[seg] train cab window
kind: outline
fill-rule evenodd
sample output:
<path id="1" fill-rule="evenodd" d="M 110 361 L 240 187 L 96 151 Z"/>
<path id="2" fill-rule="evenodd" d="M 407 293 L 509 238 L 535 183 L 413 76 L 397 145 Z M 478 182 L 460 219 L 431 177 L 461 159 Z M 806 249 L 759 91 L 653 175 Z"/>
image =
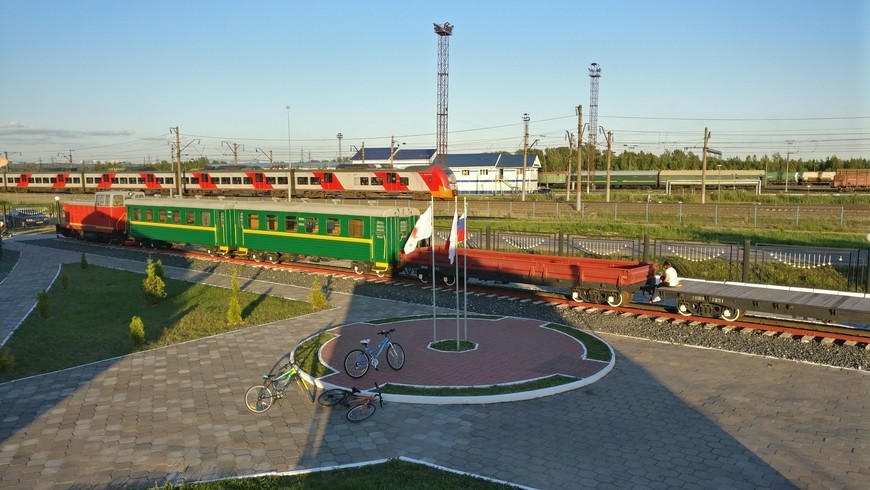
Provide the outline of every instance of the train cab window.
<path id="1" fill-rule="evenodd" d="M 285 231 L 297 231 L 297 220 L 296 216 L 285 216 L 285 221 L 284 228 L 285 226 Z"/>
<path id="2" fill-rule="evenodd" d="M 318 177 L 315 176 L 310 178 L 310 184 L 313 185 L 320 185 L 321 181 L 322 180 Z"/>
<path id="3" fill-rule="evenodd" d="M 112 198 L 112 206 L 114 206 L 119 207 L 124 205 L 124 202 L 123 195 L 113 195 Z"/>
<path id="4" fill-rule="evenodd" d="M 397 181 L 397 174 L 393 173 L 387 173 L 386 175 L 387 179 L 387 183 L 391 184 L 395 184 Z"/>
<path id="5" fill-rule="evenodd" d="M 400 180 L 400 184 L 404 186 L 408 186 L 409 184 L 409 179 L 406 177 L 401 177 Z"/>
<path id="6" fill-rule="evenodd" d="M 241 177 L 232 177 L 231 179 L 231 183 L 234 185 L 240 185 L 242 184 L 242 180 Z"/>
<path id="7" fill-rule="evenodd" d="M 260 183 L 264 182 L 264 175 L 261 173 L 257 173 L 253 175 L 255 175 L 254 182 Z"/>
<path id="8" fill-rule="evenodd" d="M 359 185 L 368 185 L 369 183 L 369 178 L 367 177 L 360 177 L 359 180 Z"/>
<path id="9" fill-rule="evenodd" d="M 305 230 L 307 233 L 311 233 L 315 234 L 318 233 L 318 218 L 314 217 L 305 217 Z"/>
<path id="10" fill-rule="evenodd" d="M 297 177 L 297 185 L 308 185 L 309 181 L 308 177 Z"/>
<path id="11" fill-rule="evenodd" d="M 167 215 L 166 210 L 159 210 L 158 213 L 158 221 L 164 224 L 167 220 Z"/>
<path id="12" fill-rule="evenodd" d="M 195 224 L 195 213 L 192 211 L 186 211 L 186 224 L 193 225 Z"/>
<path id="13" fill-rule="evenodd" d="M 153 210 L 151 209 L 147 209 L 145 213 L 145 221 L 153 222 Z"/>
<path id="14" fill-rule="evenodd" d="M 98 206 L 109 206 L 110 204 L 110 196 L 106 194 L 96 194 L 95 197 L 95 205 Z"/>
<path id="15" fill-rule="evenodd" d="M 326 230 L 327 234 L 334 235 L 340 235 L 341 232 L 339 219 L 334 218 L 328 218 L 326 222 Z"/>
<path id="16" fill-rule="evenodd" d="M 259 229 L 259 215 L 255 213 L 249 213 L 247 217 L 247 228 L 252 229 Z"/>
<path id="17" fill-rule="evenodd" d="M 174 211 L 176 212 L 171 212 L 172 222 L 175 224 L 180 224 L 181 222 L 181 216 L 180 212 Z"/>
<path id="18" fill-rule="evenodd" d="M 210 226 L 211 224 L 210 216 L 211 216 L 208 211 L 201 211 L 200 216 L 200 224 L 203 226 Z"/>
<path id="19" fill-rule="evenodd" d="M 333 181 L 333 174 L 331 173 L 324 173 L 323 178 L 323 182 L 326 183 L 332 183 Z"/>
<path id="20" fill-rule="evenodd" d="M 273 231 L 278 229 L 277 224 L 277 216 L 275 215 L 267 215 L 266 218 L 266 228 L 267 230 L 271 230 Z"/>
<path id="21" fill-rule="evenodd" d="M 364 224 L 363 220 L 359 219 L 350 219 L 348 229 L 349 236 L 354 237 L 364 237 Z"/>

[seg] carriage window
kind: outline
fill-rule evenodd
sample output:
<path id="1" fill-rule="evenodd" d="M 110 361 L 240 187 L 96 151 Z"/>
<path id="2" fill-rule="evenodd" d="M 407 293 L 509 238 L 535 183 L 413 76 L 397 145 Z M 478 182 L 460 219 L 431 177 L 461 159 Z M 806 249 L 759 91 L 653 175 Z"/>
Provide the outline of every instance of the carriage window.
<path id="1" fill-rule="evenodd" d="M 172 213 L 172 222 L 176 224 L 180 224 L 181 222 L 181 214 L 177 211 Z"/>
<path id="2" fill-rule="evenodd" d="M 369 180 L 368 177 L 360 177 L 359 180 L 359 184 L 362 185 L 367 185 L 369 184 Z"/>
<path id="3" fill-rule="evenodd" d="M 378 177 L 375 177 L 371 178 L 371 185 L 383 185 L 383 179 Z"/>
<path id="4" fill-rule="evenodd" d="M 466 169 L 462 170 L 461 171 L 461 175 L 464 176 L 468 176 L 470 175 L 470 171 Z"/>
<path id="5" fill-rule="evenodd" d="M 174 178 L 170 177 L 168 177 L 163 180 L 165 180 L 165 184 L 169 184 L 170 185 L 174 184 Z"/>
<path id="6" fill-rule="evenodd" d="M 253 181 L 252 180 L 250 177 L 244 177 L 243 180 L 243 184 L 250 185 L 251 185 Z"/>
<path id="7" fill-rule="evenodd" d="M 275 215 L 267 215 L 266 218 L 266 229 L 269 230 L 277 230 L 277 216 Z"/>
<path id="8" fill-rule="evenodd" d="M 141 213 L 139 209 L 132 209 L 131 212 L 132 216 L 132 220 L 137 221 L 139 221 L 141 218 Z"/>
<path id="9" fill-rule="evenodd" d="M 378 220 L 375 224 L 375 234 L 376 238 L 384 238 L 385 234 L 385 225 L 383 220 Z"/>
<path id="10" fill-rule="evenodd" d="M 297 231 L 297 220 L 296 216 L 285 216 L 285 222 L 284 226 L 286 231 Z"/>
<path id="11" fill-rule="evenodd" d="M 487 176 L 488 174 L 488 169 L 481 169 L 479 173 L 479 175 L 483 176 Z"/>
<path id="12" fill-rule="evenodd" d="M 191 225 L 195 224 L 195 213 L 192 211 L 187 211 L 186 214 L 186 223 Z"/>
<path id="13" fill-rule="evenodd" d="M 250 213 L 249 215 L 248 213 L 248 221 L 247 228 L 252 229 L 259 229 L 259 218 L 258 214 L 254 213 Z"/>
<path id="14" fill-rule="evenodd" d="M 220 184 L 224 185 L 228 185 L 231 183 L 231 179 L 228 177 L 221 177 L 220 180 Z"/>
<path id="15" fill-rule="evenodd" d="M 308 233 L 318 233 L 318 219 L 315 217 L 306 217 L 305 220 L 305 231 Z"/>
<path id="16" fill-rule="evenodd" d="M 241 177 L 232 177 L 231 182 L 232 180 L 232 184 L 237 185 L 238 185 L 242 184 L 242 180 Z"/>
<path id="17" fill-rule="evenodd" d="M 409 179 L 406 177 L 401 177 L 400 180 L 400 184 L 404 186 L 408 186 L 409 182 Z"/>
<path id="18" fill-rule="evenodd" d="M 326 230 L 328 234 L 339 235 L 341 231 L 340 228 L 340 223 L 338 219 L 334 218 L 328 218 L 326 224 Z"/>
<path id="19" fill-rule="evenodd" d="M 165 223 L 167 219 L 166 214 L 166 210 L 159 210 L 158 213 L 158 221 L 162 223 Z"/>
<path id="20" fill-rule="evenodd" d="M 287 185 L 289 180 L 288 179 L 287 177 L 278 177 L 277 182 L 280 185 Z"/>
<path id="21" fill-rule="evenodd" d="M 308 177 L 297 177 L 297 184 L 300 185 L 308 185 Z"/>
<path id="22" fill-rule="evenodd" d="M 364 233 L 364 227 L 363 220 L 359 219 L 349 219 L 349 236 L 354 237 L 363 237 Z"/>
<path id="23" fill-rule="evenodd" d="M 274 185 L 276 184 L 276 178 L 274 177 L 266 177 L 265 181 L 266 181 L 267 184 Z"/>
<path id="24" fill-rule="evenodd" d="M 153 221 L 153 210 L 149 209 L 148 208 L 145 212 L 145 221 L 149 221 L 149 222 Z"/>
<path id="25" fill-rule="evenodd" d="M 311 185 L 320 185 L 321 181 L 322 180 L 318 177 L 311 177 L 310 181 Z"/>
<path id="26" fill-rule="evenodd" d="M 399 230 L 401 235 L 403 236 L 407 235 L 409 226 L 409 222 L 405 221 L 400 221 L 399 226 Z"/>
<path id="27" fill-rule="evenodd" d="M 202 211 L 200 214 L 200 224 L 203 226 L 210 226 L 210 214 L 206 211 Z"/>

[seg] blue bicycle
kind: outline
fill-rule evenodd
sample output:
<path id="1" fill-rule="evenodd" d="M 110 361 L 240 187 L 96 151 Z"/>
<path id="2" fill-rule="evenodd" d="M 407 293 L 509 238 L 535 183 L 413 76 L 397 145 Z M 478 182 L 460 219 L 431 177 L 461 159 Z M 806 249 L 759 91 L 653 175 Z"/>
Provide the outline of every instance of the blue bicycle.
<path id="1" fill-rule="evenodd" d="M 390 367 L 395 370 L 399 370 L 404 366 L 405 360 L 405 354 L 400 344 L 391 341 L 390 334 L 396 330 L 394 329 L 377 332 L 384 337 L 373 350 L 368 348 L 370 339 L 365 339 L 360 341 L 364 349 L 354 349 L 345 357 L 344 367 L 347 374 L 353 378 L 360 378 L 366 374 L 370 366 L 378 370 L 378 359 L 381 353 L 386 350 L 387 361 Z"/>

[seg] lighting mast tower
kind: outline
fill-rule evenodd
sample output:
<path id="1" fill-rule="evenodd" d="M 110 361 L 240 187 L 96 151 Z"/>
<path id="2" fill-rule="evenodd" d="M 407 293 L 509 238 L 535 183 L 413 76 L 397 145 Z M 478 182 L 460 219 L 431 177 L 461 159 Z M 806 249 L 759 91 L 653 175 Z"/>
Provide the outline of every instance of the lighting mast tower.
<path id="1" fill-rule="evenodd" d="M 593 181 L 595 162 L 597 136 L 599 129 L 597 120 L 598 116 L 599 81 L 601 74 L 601 67 L 596 63 L 592 63 L 589 69 L 590 85 L 590 118 L 588 136 L 589 134 L 589 155 L 587 159 L 588 170 L 587 175 L 587 194 L 590 190 L 590 186 Z"/>
<path id="2" fill-rule="evenodd" d="M 438 52 L 437 83 L 438 90 L 437 99 L 436 149 L 437 154 L 436 163 L 443 166 L 447 166 L 448 128 L 448 86 L 449 64 L 449 39 L 452 34 L 453 26 L 448 21 L 441 25 L 433 24 L 435 32 L 438 36 Z"/>

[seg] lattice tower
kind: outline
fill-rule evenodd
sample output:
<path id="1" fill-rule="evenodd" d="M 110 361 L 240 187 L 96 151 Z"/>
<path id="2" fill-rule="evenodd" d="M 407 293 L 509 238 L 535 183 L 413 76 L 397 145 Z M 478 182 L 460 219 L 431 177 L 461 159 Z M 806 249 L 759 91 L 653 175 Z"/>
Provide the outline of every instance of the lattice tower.
<path id="1" fill-rule="evenodd" d="M 434 29 L 438 37 L 437 97 L 436 130 L 436 148 L 437 152 L 436 163 L 446 166 L 447 162 L 448 134 L 448 91 L 449 69 L 449 39 L 452 34 L 453 26 L 448 21 L 442 25 L 434 24 Z"/>
<path id="2" fill-rule="evenodd" d="M 588 131 L 589 155 L 587 161 L 588 169 L 587 182 L 591 184 L 594 180 L 595 158 L 597 146 L 597 135 L 599 131 L 598 122 L 598 109 L 599 81 L 601 74 L 601 67 L 596 63 L 592 63 L 589 69 L 590 85 L 590 119 Z"/>

